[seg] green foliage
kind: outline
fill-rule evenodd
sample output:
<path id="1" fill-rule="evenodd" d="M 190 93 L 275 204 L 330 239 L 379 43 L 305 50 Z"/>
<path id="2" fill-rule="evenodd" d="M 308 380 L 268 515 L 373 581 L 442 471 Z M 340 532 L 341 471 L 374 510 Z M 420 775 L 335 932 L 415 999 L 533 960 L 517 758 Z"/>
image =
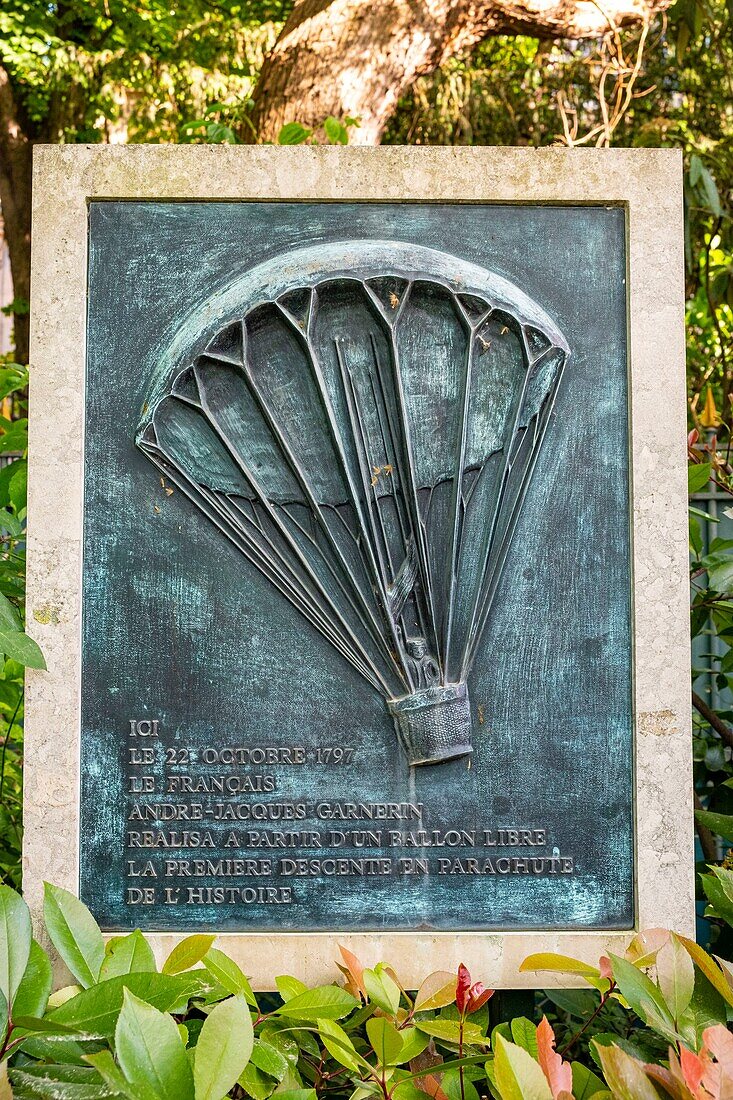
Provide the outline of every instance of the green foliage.
<path id="1" fill-rule="evenodd" d="M 733 969 L 684 937 L 660 930 L 634 935 L 624 955 L 600 959 L 597 965 L 550 953 L 529 956 L 522 969 L 558 973 L 587 984 L 588 990 L 553 990 L 550 1014 L 572 1017 L 572 1027 L 521 1017 L 491 1027 L 485 1005 L 492 994 L 461 965 L 456 974 L 443 971 L 428 976 L 415 996 L 405 991 L 394 970 L 384 962 L 366 970 L 352 953 L 342 948 L 344 987 L 334 984 L 309 988 L 293 975 L 278 979 L 279 997 L 254 993 L 243 971 L 205 936 L 186 937 L 174 950 L 159 973 L 150 947 L 140 931 L 112 938 L 100 949 L 104 937 L 86 907 L 66 891 L 46 885 L 47 932 L 55 948 L 88 987 L 71 986 L 49 997 L 52 967 L 42 948 L 32 940 L 28 907 L 9 887 L 0 888 L 0 1061 L 7 1062 L 16 1100 L 84 1100 L 106 1096 L 137 1100 L 368 1100 L 587 1100 L 660 1100 L 724 1100 L 733 1091 L 733 1036 L 725 1026 L 733 1008 Z M 705 1092 L 700 1091 L 701 1070 L 705 1072 Z M 718 879 L 728 888 L 728 872 Z"/>
<path id="2" fill-rule="evenodd" d="M 220 141 L 242 140 L 251 133 L 251 92 L 264 56 L 273 43 L 290 4 L 285 0 L 261 0 L 254 2 L 183 0 L 175 5 L 156 0 L 135 6 L 120 0 L 70 0 L 62 5 L 32 0 L 5 0 L 0 13 L 0 61 L 10 74 L 31 137 L 37 140 L 74 142 L 199 140 Z"/>
<path id="3" fill-rule="evenodd" d="M 25 561 L 25 537 L 27 506 L 27 424 L 25 395 L 28 383 L 28 370 L 6 358 L 0 359 L 0 512 L 0 685 L 0 881 L 16 887 L 20 885 L 20 855 L 22 836 L 22 782 L 24 667 L 45 668 L 43 656 L 36 642 L 24 631 Z"/>

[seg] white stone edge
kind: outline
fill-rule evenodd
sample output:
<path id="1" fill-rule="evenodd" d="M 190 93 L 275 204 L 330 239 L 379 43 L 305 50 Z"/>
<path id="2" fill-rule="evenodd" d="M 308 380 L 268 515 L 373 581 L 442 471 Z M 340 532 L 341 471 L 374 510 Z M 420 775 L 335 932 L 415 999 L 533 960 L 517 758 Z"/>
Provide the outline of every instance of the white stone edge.
<path id="1" fill-rule="evenodd" d="M 78 829 L 83 440 L 88 202 L 93 199 L 358 201 L 623 204 L 627 210 L 634 576 L 637 929 L 663 926 L 694 935 L 694 886 L 687 559 L 686 415 L 681 154 L 671 150 L 595 150 L 479 148 L 310 148 L 183 146 L 40 146 L 35 149 L 33 226 L 28 573 L 28 630 L 44 649 L 50 671 L 26 674 L 24 892 L 40 929 L 43 879 L 78 891 Z M 225 933 L 217 943 L 239 961 L 258 988 L 272 988 L 275 974 L 291 971 L 306 982 L 333 981 L 338 943 L 348 946 L 366 963 L 390 960 L 409 988 L 431 971 L 463 963 L 497 989 L 569 984 L 547 973 L 519 973 L 519 963 L 533 951 L 556 951 L 596 961 L 601 953 L 623 951 L 632 931 L 550 932 Z M 154 932 L 151 939 L 161 959 L 183 935 Z"/>

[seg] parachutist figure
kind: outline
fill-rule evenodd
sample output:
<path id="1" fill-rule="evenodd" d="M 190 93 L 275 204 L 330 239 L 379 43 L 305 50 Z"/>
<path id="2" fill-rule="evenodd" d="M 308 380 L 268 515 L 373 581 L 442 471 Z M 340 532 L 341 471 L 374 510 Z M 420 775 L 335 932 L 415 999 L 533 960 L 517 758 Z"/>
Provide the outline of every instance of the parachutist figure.
<path id="1" fill-rule="evenodd" d="M 425 688 L 438 683 L 440 676 L 439 668 L 433 658 L 427 651 L 426 641 L 422 636 L 406 638 L 407 659 L 412 677 L 417 688 Z"/>

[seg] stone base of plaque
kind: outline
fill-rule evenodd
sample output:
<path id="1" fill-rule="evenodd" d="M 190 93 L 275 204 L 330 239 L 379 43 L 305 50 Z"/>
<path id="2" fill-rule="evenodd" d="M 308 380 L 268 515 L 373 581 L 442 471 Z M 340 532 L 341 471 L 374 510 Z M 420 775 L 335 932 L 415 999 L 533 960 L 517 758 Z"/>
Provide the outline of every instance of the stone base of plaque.
<path id="1" fill-rule="evenodd" d="M 472 754 L 470 702 L 466 683 L 459 683 L 425 688 L 405 697 L 388 700 L 388 706 L 394 720 L 399 742 L 411 766 L 429 765 Z"/>

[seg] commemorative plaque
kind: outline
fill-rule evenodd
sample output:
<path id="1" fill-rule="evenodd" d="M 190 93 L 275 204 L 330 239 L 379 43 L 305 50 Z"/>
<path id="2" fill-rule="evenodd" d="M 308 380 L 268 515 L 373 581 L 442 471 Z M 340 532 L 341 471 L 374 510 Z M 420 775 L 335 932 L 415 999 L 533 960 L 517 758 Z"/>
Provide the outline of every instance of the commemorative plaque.
<path id="1" fill-rule="evenodd" d="M 395 933 L 415 933 L 418 959 L 444 962 L 448 943 L 500 965 L 494 984 L 516 984 L 515 963 L 501 948 L 576 941 L 592 950 L 650 922 L 686 928 L 692 914 L 688 843 L 661 787 L 664 773 L 686 778 L 684 566 L 684 425 L 679 256 L 677 159 L 612 154 L 605 183 L 584 187 L 574 167 L 596 168 L 603 155 L 442 150 L 129 150 L 43 151 L 37 175 L 37 216 L 65 239 L 69 295 L 35 252 L 36 383 L 31 404 L 36 430 L 30 524 L 32 626 L 50 655 L 48 677 L 34 673 L 29 700 L 29 891 L 44 876 L 78 891 L 105 930 L 228 933 L 261 985 L 272 978 L 247 950 L 263 932 L 290 950 L 358 938 L 381 955 Z M 70 480 L 73 553 L 55 554 L 41 479 L 58 447 L 44 397 L 56 386 L 71 404 L 78 431 L 61 460 Z M 56 842 L 70 846 L 47 871 L 50 821 L 43 815 L 50 717 L 71 733 L 53 782 L 74 797 Z M 536 174 L 536 195 L 505 179 L 501 159 Z M 77 698 L 61 699 L 65 646 L 72 646 Z M 68 200 L 56 223 L 47 207 L 64 171 Z M 665 225 L 648 197 L 655 180 L 667 189 Z M 649 890 L 662 878 L 656 858 L 667 871 L 654 918 Z M 58 335 L 62 298 L 73 315 Z M 78 341 L 68 363 L 69 324 Z"/>

